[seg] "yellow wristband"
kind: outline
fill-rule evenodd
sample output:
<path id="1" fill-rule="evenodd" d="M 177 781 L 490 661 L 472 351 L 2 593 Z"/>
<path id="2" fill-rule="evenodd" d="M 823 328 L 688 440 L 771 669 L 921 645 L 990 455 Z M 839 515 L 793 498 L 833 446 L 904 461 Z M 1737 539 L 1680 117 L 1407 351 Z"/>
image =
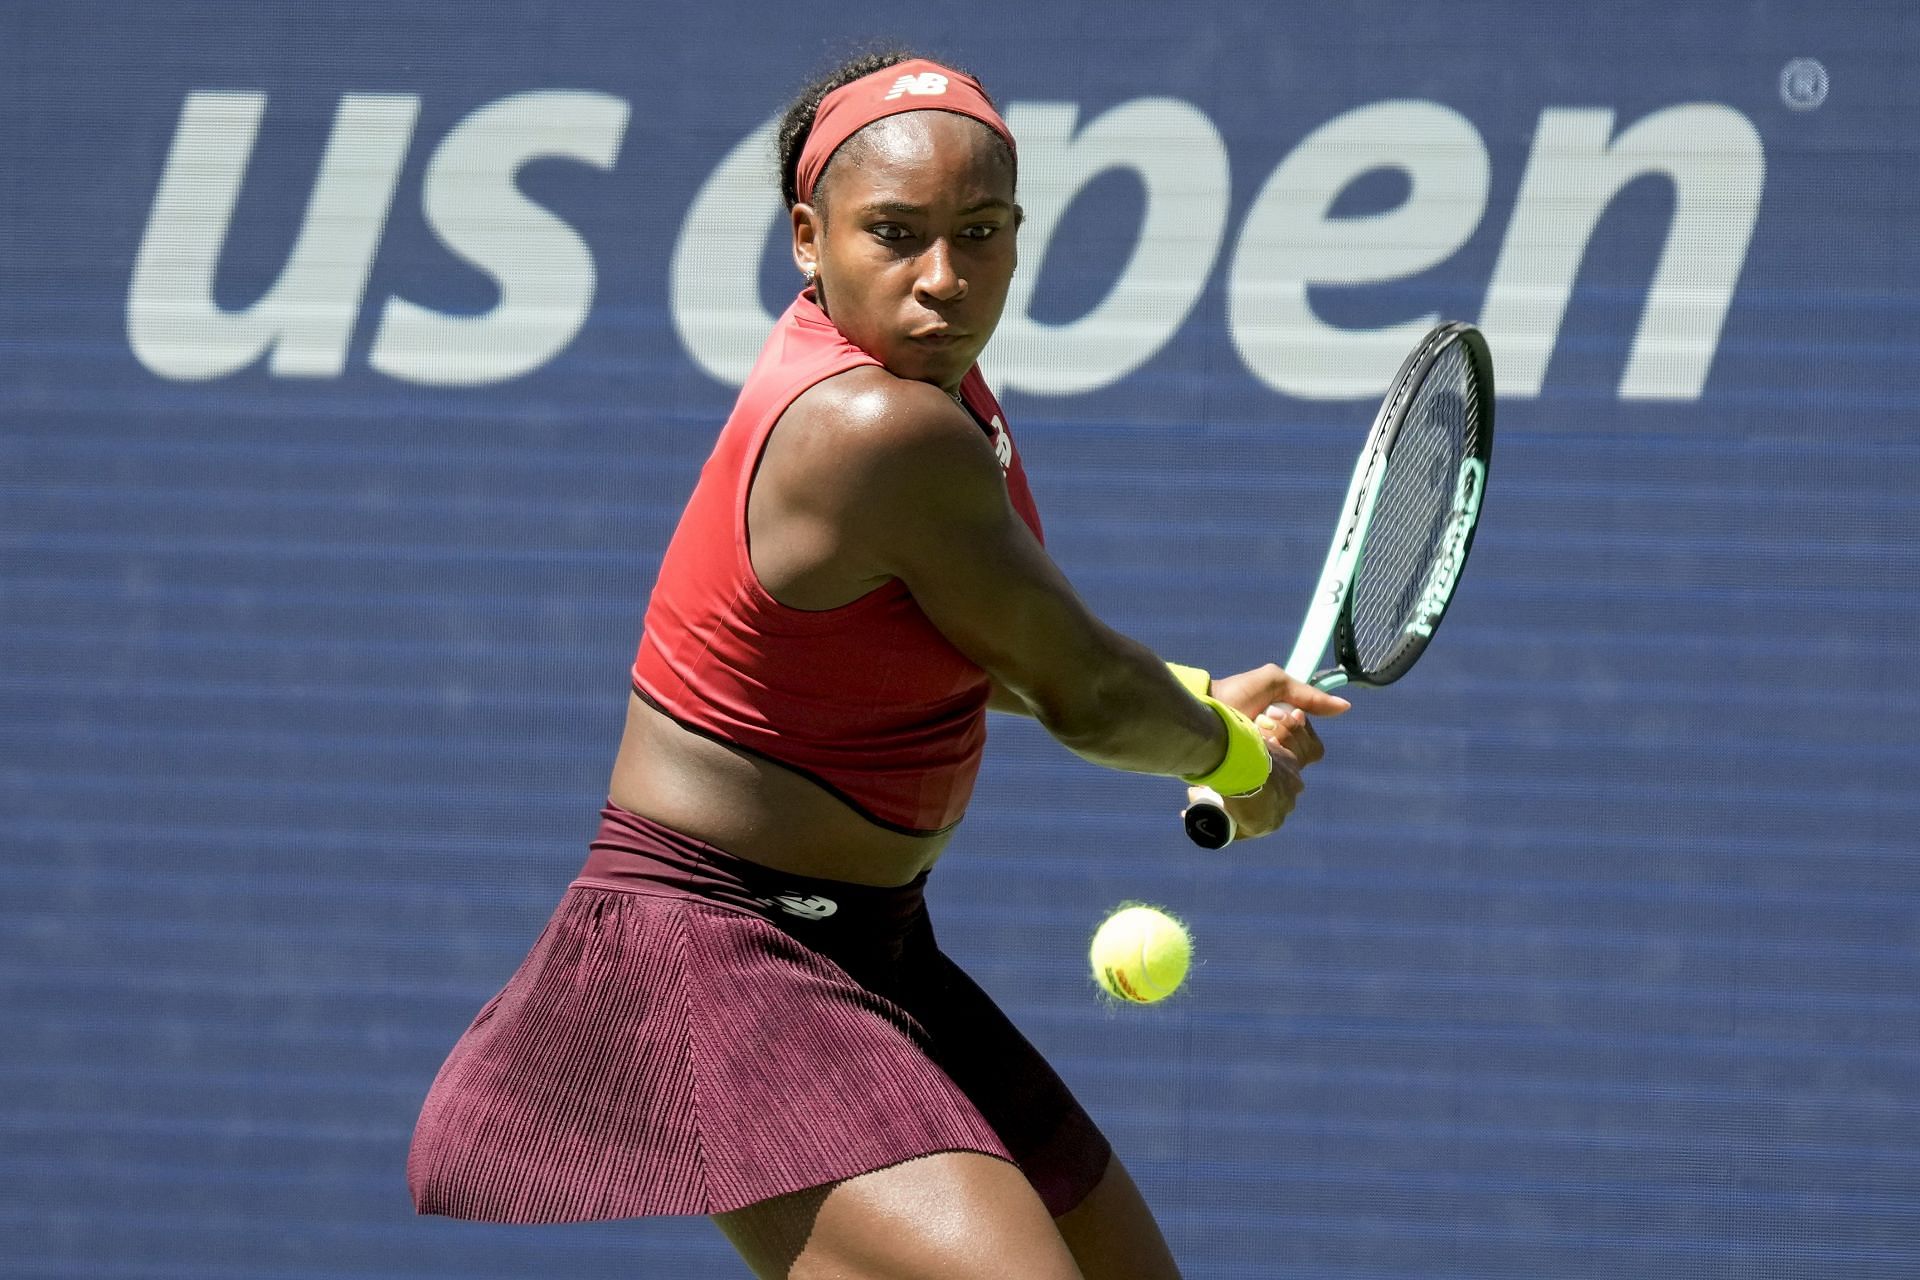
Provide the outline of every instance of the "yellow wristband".
<path id="1" fill-rule="evenodd" d="M 1179 683 L 1197 697 L 1205 698 L 1210 694 L 1211 678 L 1208 672 L 1198 668 L 1170 662 L 1165 664 Z"/>
<path id="2" fill-rule="evenodd" d="M 1227 749 L 1221 762 L 1207 774 L 1183 778 L 1191 785 L 1207 787 L 1225 796 L 1249 795 L 1263 787 L 1271 774 L 1272 760 L 1263 737 L 1252 721 L 1242 713 L 1210 696 L 1200 695 L 1200 699 L 1219 716 L 1227 731 Z"/>
<path id="3" fill-rule="evenodd" d="M 1168 662 L 1167 667 L 1179 683 L 1220 717 L 1227 730 L 1227 750 L 1220 764 L 1206 774 L 1184 778 L 1189 784 L 1207 787 L 1223 795 L 1236 796 L 1250 794 L 1264 785 L 1271 772 L 1271 756 L 1257 727 L 1243 714 L 1211 697 L 1211 674 L 1199 668 Z"/>

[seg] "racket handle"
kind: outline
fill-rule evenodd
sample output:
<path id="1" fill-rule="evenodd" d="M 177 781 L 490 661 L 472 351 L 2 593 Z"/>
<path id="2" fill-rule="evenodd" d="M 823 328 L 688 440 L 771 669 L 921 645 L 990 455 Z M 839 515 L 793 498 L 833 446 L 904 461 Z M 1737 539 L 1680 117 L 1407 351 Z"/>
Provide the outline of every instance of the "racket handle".
<path id="1" fill-rule="evenodd" d="M 1236 825 L 1219 794 L 1208 788 L 1199 788 L 1199 793 L 1182 813 L 1182 821 L 1188 837 L 1198 846 L 1209 849 L 1221 849 L 1232 842 L 1236 834 Z"/>

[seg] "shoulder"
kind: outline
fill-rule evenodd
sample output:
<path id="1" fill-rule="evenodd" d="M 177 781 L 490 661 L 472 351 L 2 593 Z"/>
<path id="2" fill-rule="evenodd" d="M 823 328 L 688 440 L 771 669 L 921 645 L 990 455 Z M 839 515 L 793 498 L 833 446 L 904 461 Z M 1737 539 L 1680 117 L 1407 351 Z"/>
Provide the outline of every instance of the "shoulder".
<path id="1" fill-rule="evenodd" d="M 877 366 L 862 366 L 824 380 L 797 397 L 780 422 L 784 433 L 828 454 L 845 467 L 865 462 L 889 468 L 974 462 L 995 465 L 991 443 L 970 414 L 940 388 L 928 383 L 901 378 Z"/>
<path id="2" fill-rule="evenodd" d="M 898 540 L 906 531 L 999 520 L 1010 499 L 992 443 L 967 411 L 937 386 L 900 378 L 877 367 L 862 367 L 829 378 L 800 395 L 778 422 L 764 454 L 757 483 L 770 497 L 794 509 L 814 512 L 854 538 L 878 543 Z"/>

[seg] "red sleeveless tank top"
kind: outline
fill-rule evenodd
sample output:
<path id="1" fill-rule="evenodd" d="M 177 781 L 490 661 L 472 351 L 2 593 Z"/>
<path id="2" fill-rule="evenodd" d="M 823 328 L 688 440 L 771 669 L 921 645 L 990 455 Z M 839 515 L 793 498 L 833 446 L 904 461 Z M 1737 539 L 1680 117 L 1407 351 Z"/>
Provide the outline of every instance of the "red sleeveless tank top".
<path id="1" fill-rule="evenodd" d="M 878 361 L 843 337 L 805 291 L 779 320 L 744 386 L 669 544 L 650 601 L 632 674 L 634 691 L 687 728 L 767 758 L 809 777 L 879 825 L 913 834 L 936 834 L 960 820 L 970 796 L 984 745 L 989 679 L 933 627 L 897 579 L 838 609 L 798 610 L 775 601 L 758 580 L 749 557 L 746 516 L 750 483 L 772 428 L 796 397 L 825 378 Z M 966 406 L 992 438 L 1016 510 L 1039 537 L 1040 521 L 1002 412 L 975 366 L 960 387 Z"/>

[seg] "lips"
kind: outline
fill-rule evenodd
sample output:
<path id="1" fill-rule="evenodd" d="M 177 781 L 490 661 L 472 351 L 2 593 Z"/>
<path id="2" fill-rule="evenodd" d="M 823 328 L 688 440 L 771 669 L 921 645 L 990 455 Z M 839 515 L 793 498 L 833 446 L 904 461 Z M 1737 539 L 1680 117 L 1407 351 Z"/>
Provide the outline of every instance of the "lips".
<path id="1" fill-rule="evenodd" d="M 948 361 L 971 349 L 972 337 L 963 331 L 948 329 L 921 330 L 908 336 L 911 348 L 921 351 L 928 358 Z"/>

